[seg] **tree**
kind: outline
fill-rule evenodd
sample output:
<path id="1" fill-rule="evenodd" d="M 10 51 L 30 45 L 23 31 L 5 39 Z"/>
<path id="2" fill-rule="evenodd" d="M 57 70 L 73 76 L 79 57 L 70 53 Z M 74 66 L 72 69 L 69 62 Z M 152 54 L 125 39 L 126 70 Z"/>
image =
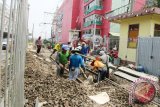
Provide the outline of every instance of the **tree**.
<path id="1" fill-rule="evenodd" d="M 157 4 L 159 8 L 160 6 L 160 0 L 157 0 Z"/>

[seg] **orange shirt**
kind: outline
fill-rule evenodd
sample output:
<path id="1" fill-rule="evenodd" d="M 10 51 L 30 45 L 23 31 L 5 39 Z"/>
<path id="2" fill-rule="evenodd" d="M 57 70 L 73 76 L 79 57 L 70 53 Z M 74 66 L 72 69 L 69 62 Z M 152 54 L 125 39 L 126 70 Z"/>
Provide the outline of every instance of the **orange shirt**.
<path id="1" fill-rule="evenodd" d="M 94 63 L 94 67 L 101 68 L 105 67 L 105 63 L 104 65 L 101 61 L 96 60 Z"/>

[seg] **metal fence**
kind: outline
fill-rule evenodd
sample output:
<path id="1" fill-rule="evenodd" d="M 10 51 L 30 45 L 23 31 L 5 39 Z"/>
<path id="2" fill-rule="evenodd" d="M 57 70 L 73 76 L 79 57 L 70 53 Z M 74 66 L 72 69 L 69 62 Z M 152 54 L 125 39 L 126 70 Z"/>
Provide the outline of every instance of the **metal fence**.
<path id="1" fill-rule="evenodd" d="M 3 4 L 1 18 L 1 23 L 0 44 L 0 59 L 1 59 L 4 57 L 5 57 L 4 63 L 2 60 L 0 60 L 0 102 L 0 107 L 23 107 L 24 105 L 25 100 L 24 95 L 24 75 L 26 50 L 28 27 L 28 15 L 29 11 L 28 4 L 28 0 L 3 0 Z M 10 2 L 10 11 L 8 28 L 7 45 L 7 49 L 2 51 L 2 44 L 4 28 L 5 22 L 4 24 L 5 16 L 6 2 Z M 13 35 L 11 37 L 11 39 L 9 35 Z M 1 66 L 5 66 L 3 67 L 1 67 Z"/>
<path id="2" fill-rule="evenodd" d="M 138 65 L 142 65 L 145 69 L 146 72 L 150 74 L 157 75 L 155 76 L 160 76 L 160 38 L 158 37 L 145 37 L 143 38 L 139 38 L 138 40 L 137 55 L 137 63 Z"/>

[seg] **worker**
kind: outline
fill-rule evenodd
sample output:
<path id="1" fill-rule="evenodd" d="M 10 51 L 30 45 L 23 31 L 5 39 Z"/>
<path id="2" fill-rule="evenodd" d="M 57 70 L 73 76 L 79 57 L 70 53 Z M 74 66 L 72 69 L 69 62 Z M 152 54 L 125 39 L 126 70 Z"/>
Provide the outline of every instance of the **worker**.
<path id="1" fill-rule="evenodd" d="M 54 47 L 52 54 L 49 56 L 52 56 L 55 52 L 59 52 L 61 49 L 61 44 L 57 43 Z"/>
<path id="2" fill-rule="evenodd" d="M 109 57 L 111 57 L 104 52 L 106 51 L 100 51 L 99 56 L 100 54 L 100 59 L 102 59 L 102 61 L 104 64 L 108 64 L 109 62 Z"/>
<path id="3" fill-rule="evenodd" d="M 70 54 L 69 53 L 69 47 L 65 45 L 62 46 L 62 51 L 57 53 L 56 59 L 57 65 L 57 76 L 60 77 L 58 76 L 62 77 L 64 73 L 64 69 L 65 69 L 67 62 L 68 64 Z"/>
<path id="4" fill-rule="evenodd" d="M 102 60 L 101 62 L 99 57 L 95 57 L 97 58 L 91 63 L 91 66 L 93 66 L 93 71 L 98 72 L 98 76 L 97 80 L 98 82 L 103 80 L 107 77 L 108 79 L 107 74 L 107 69 L 106 65 L 102 63 Z"/>
<path id="5" fill-rule="evenodd" d="M 100 51 L 99 55 L 100 53 L 100 59 L 103 63 L 104 64 L 106 65 L 107 69 L 107 73 L 106 77 L 109 78 L 109 65 L 108 67 L 110 56 L 109 55 L 104 52 L 106 51 Z"/>
<path id="6" fill-rule="evenodd" d="M 41 50 L 42 44 L 41 36 L 39 36 L 39 37 L 36 41 L 37 50 L 37 54 L 39 54 Z"/>
<path id="7" fill-rule="evenodd" d="M 83 42 L 82 45 L 81 54 L 87 56 L 88 52 L 89 52 L 89 48 L 87 47 L 85 42 Z M 84 56 L 83 58 L 86 63 L 86 58 Z"/>
<path id="8" fill-rule="evenodd" d="M 80 53 L 80 52 L 79 48 L 75 48 L 77 49 L 72 50 L 72 54 L 70 58 L 69 71 L 69 80 L 76 80 L 77 79 L 80 72 L 80 67 L 82 67 L 85 72 L 85 68 L 83 60 L 81 56 L 76 53 Z"/>

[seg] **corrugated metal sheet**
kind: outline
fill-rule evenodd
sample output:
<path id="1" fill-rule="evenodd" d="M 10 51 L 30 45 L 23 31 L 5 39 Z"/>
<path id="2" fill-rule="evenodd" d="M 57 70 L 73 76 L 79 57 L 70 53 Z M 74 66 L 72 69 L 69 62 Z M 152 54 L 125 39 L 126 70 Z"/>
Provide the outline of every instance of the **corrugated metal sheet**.
<path id="1" fill-rule="evenodd" d="M 147 72 L 147 73 L 155 75 L 160 75 L 160 38 L 152 38 L 148 37 L 150 38 L 139 38 L 138 40 L 137 55 L 137 64 L 140 65 L 144 66 L 144 67 Z"/>
<path id="2" fill-rule="evenodd" d="M 160 38 L 158 37 L 154 38 L 153 39 L 153 53 L 152 51 L 153 58 L 152 69 L 152 73 L 155 75 L 159 75 L 160 77 Z"/>

